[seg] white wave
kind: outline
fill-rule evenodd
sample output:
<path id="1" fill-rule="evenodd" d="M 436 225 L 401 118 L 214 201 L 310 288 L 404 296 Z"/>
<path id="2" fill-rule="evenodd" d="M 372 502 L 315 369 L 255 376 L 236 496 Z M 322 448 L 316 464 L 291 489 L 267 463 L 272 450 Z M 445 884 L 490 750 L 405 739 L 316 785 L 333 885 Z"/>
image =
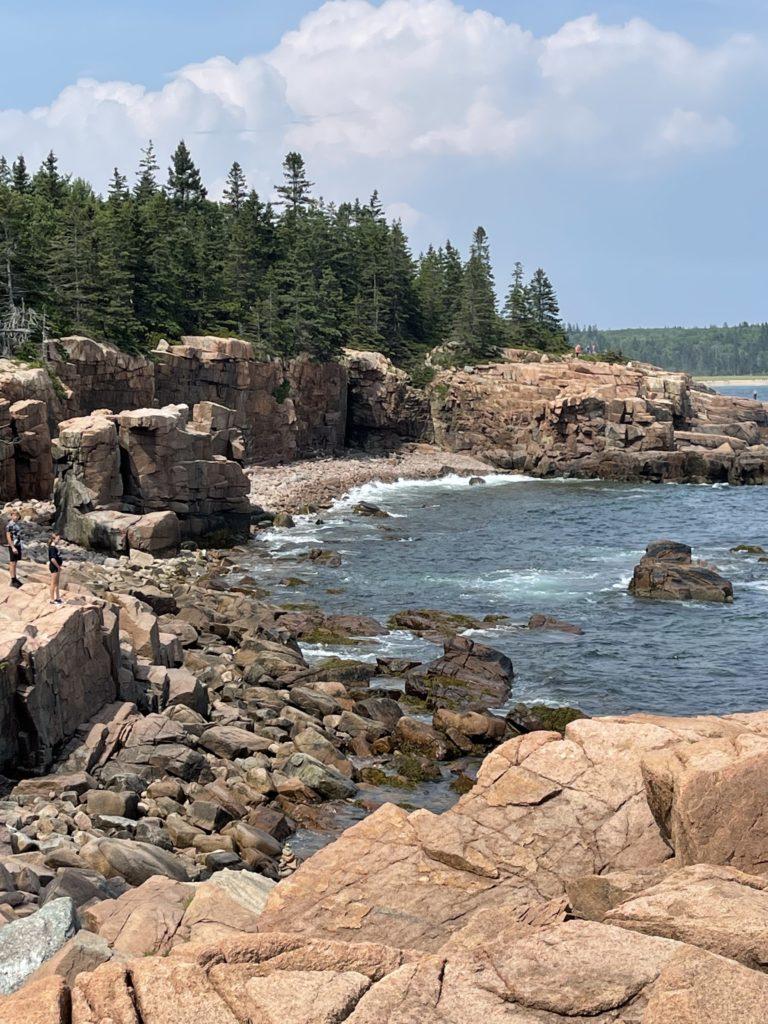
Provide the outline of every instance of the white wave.
<path id="1" fill-rule="evenodd" d="M 363 501 L 383 500 L 394 497 L 401 493 L 422 490 L 451 490 L 468 488 L 469 477 L 453 473 L 434 479 L 416 479 L 404 477 L 392 482 L 373 481 L 353 488 L 331 506 L 331 510 L 343 509 Z M 495 473 L 483 474 L 472 474 L 480 477 L 486 485 L 499 486 L 525 482 L 539 482 L 536 478 L 520 474 Z"/>

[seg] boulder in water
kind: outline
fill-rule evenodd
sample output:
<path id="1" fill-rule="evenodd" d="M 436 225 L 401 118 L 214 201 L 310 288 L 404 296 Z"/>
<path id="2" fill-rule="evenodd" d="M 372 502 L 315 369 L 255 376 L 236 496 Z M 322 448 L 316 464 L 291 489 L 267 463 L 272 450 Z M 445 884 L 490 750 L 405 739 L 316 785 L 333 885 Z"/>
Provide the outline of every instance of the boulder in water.
<path id="1" fill-rule="evenodd" d="M 528 619 L 527 628 L 531 630 L 541 630 L 562 632 L 574 635 L 583 635 L 584 631 L 580 626 L 554 617 L 543 613 L 535 613 Z"/>
<path id="2" fill-rule="evenodd" d="M 687 600 L 729 603 L 733 602 L 733 587 L 731 582 L 720 575 L 715 568 L 703 562 L 692 560 L 691 548 L 687 545 L 669 541 L 658 541 L 647 546 L 645 555 L 634 569 L 634 574 L 628 588 L 629 592 L 638 598 L 661 600 Z"/>

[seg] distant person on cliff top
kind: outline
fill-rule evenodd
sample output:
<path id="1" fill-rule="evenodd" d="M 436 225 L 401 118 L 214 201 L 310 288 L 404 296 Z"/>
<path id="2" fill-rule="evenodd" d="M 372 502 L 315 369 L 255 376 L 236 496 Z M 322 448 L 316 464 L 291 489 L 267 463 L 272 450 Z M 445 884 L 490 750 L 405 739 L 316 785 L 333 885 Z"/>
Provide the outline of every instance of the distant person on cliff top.
<path id="1" fill-rule="evenodd" d="M 17 589 L 22 586 L 21 582 L 17 579 L 17 566 L 22 555 L 21 532 L 19 523 L 20 517 L 18 510 L 13 510 L 6 526 L 6 541 L 8 546 L 9 558 L 10 585 Z"/>
<path id="2" fill-rule="evenodd" d="M 753 393 L 753 400 L 757 401 L 758 399 L 758 393 L 759 392 L 755 391 Z"/>
<path id="3" fill-rule="evenodd" d="M 582 349 L 581 345 L 577 343 L 574 349 L 574 353 L 576 357 L 577 358 L 581 358 L 580 357 L 582 353 Z"/>
<path id="4" fill-rule="evenodd" d="M 61 537 L 57 532 L 53 532 L 50 538 L 48 548 L 48 556 L 49 570 L 51 575 L 50 590 L 50 603 L 58 605 L 63 604 L 60 594 L 60 583 L 61 571 L 63 564 L 63 558 L 58 547 Z"/>

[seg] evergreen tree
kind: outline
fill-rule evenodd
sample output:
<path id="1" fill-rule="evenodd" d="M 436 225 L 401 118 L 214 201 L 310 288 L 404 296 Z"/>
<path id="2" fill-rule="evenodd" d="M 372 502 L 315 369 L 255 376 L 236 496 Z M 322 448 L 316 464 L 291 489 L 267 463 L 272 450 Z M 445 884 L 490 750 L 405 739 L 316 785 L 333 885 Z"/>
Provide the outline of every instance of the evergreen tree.
<path id="1" fill-rule="evenodd" d="M 245 177 L 240 164 L 235 161 L 230 170 L 227 179 L 227 184 L 223 194 L 226 203 L 232 212 L 237 213 L 242 209 L 247 193 L 247 185 Z"/>
<path id="2" fill-rule="evenodd" d="M 488 360 L 497 355 L 500 345 L 500 334 L 487 234 L 481 226 L 474 233 L 469 257 L 464 267 L 460 303 L 452 330 L 451 344 L 459 361 L 474 363 Z"/>
<path id="3" fill-rule="evenodd" d="M 36 193 L 53 207 L 58 207 L 62 204 L 66 191 L 66 182 L 58 172 L 58 161 L 54 153 L 50 151 L 32 180 L 32 187 Z"/>
<path id="4" fill-rule="evenodd" d="M 194 163 L 188 148 L 182 138 L 173 154 L 168 179 L 168 188 L 169 194 L 176 206 L 182 209 L 186 209 L 193 205 L 200 204 L 205 198 L 207 193 L 202 183 L 200 172 Z"/>
<path id="5" fill-rule="evenodd" d="M 532 343 L 535 339 L 532 333 L 533 317 L 531 305 L 531 296 L 524 280 L 523 264 L 519 261 L 514 264 L 512 280 L 508 291 L 503 310 L 503 315 L 509 341 L 513 344 L 521 344 Z"/>
<path id="6" fill-rule="evenodd" d="M 550 280 L 542 268 L 538 268 L 534 274 L 527 290 L 533 332 L 539 348 L 554 351 L 563 350 L 568 342 L 561 318 L 556 294 Z"/>
<path id="7" fill-rule="evenodd" d="M 25 158 L 21 153 L 14 162 L 12 166 L 12 188 L 19 193 L 25 193 L 29 191 L 30 187 L 30 178 L 28 173 Z"/>
<path id="8" fill-rule="evenodd" d="M 286 156 L 283 163 L 284 183 L 276 187 L 276 191 L 281 198 L 281 205 L 290 213 L 294 214 L 309 209 L 314 203 L 311 194 L 314 183 L 308 180 L 304 160 L 298 152 L 289 152 Z"/>
<path id="9" fill-rule="evenodd" d="M 296 152 L 286 155 L 278 212 L 249 190 L 240 164 L 231 165 L 221 202 L 208 200 L 200 173 L 183 141 L 173 153 L 166 188 L 158 185 L 158 164 L 151 141 L 143 152 L 132 189 L 116 168 L 102 197 L 85 182 L 62 173 L 52 152 L 31 180 L 22 155 L 10 167 L 0 158 L 0 303 L 24 303 L 47 315 L 53 330 L 89 334 L 131 349 L 152 347 L 159 336 L 174 338 L 183 333 L 233 333 L 258 343 L 260 353 L 293 356 L 305 352 L 318 359 L 332 358 L 345 346 L 383 351 L 401 365 L 417 368 L 425 347 L 443 346 L 465 362 L 492 358 L 501 343 L 500 325 L 522 322 L 519 288 L 513 283 L 502 320 L 497 316 L 487 239 L 481 228 L 476 232 L 466 265 L 449 241 L 440 249 L 429 247 L 418 263 L 413 260 L 401 223 L 388 224 L 379 195 L 334 206 L 315 198 L 303 159 Z M 546 348 L 562 344 L 562 328 L 553 289 L 545 275 L 536 274 L 524 298 L 536 298 L 536 323 L 531 325 L 531 342 Z"/>
<path id="10" fill-rule="evenodd" d="M 142 155 L 137 176 L 137 180 L 134 189 L 134 194 L 138 202 L 145 202 L 158 192 L 158 183 L 159 165 L 154 150 L 152 140 L 149 140 L 147 147 L 141 151 Z"/>

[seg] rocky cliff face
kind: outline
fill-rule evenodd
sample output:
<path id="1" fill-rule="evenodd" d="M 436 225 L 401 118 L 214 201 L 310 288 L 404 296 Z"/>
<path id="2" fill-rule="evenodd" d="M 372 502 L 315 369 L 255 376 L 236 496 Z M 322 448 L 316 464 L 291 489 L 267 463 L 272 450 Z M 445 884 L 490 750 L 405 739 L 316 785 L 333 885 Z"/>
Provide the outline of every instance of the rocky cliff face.
<path id="1" fill-rule="evenodd" d="M 648 366 L 621 365 L 573 359 L 531 362 L 511 350 L 503 363 L 469 369 L 441 372 L 429 389 L 436 443 L 449 449 L 483 455 L 494 465 L 542 476 L 570 475 L 622 480 L 653 480 L 761 483 L 768 482 L 768 411 L 762 403 L 717 395 L 680 373 L 667 373 Z"/>
<path id="2" fill-rule="evenodd" d="M 244 450 L 239 431 L 229 426 L 232 411 L 203 402 L 190 416 L 186 405 L 115 413 L 104 411 L 62 422 L 54 450 L 58 473 L 55 495 L 59 528 L 67 539 L 84 546 L 121 553 L 131 548 L 153 552 L 176 548 L 180 540 L 200 538 L 218 533 L 247 538 L 250 519 L 249 482 L 236 458 Z"/>
<path id="3" fill-rule="evenodd" d="M 429 398 L 424 392 L 411 386 L 407 374 L 393 365 L 387 358 L 379 353 L 347 350 L 344 359 L 349 375 L 349 402 L 348 425 L 349 440 L 366 444 L 392 445 L 404 441 L 433 441 L 434 437 Z"/>
<path id="4" fill-rule="evenodd" d="M 317 364 L 303 357 L 290 361 L 272 360 L 265 362 L 257 360 L 251 345 L 242 341 L 209 337 L 184 337 L 181 345 L 167 346 L 156 352 L 156 399 L 161 404 L 185 403 L 191 405 L 204 401 L 212 401 L 232 409 L 235 414 L 235 424 L 243 433 L 246 461 L 261 463 L 286 462 L 298 457 L 331 452 L 344 444 L 346 425 L 346 400 L 347 382 L 345 369 L 336 363 Z"/>
<path id="5" fill-rule="evenodd" d="M 60 401 L 63 407 L 61 419 L 87 415 L 98 409 L 132 409 L 153 406 L 155 396 L 154 366 L 146 357 L 125 352 L 111 344 L 98 342 L 82 336 L 71 336 L 44 342 L 44 359 L 49 370 L 60 384 Z"/>

